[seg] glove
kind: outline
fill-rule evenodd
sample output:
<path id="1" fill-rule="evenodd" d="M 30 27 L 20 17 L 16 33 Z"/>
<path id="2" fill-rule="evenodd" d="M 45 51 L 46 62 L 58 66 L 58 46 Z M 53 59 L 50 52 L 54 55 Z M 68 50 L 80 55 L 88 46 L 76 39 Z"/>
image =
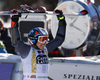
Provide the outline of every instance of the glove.
<path id="1" fill-rule="evenodd" d="M 13 15 L 11 18 L 12 21 L 14 22 L 18 22 L 19 18 L 19 15 Z"/>
<path id="2" fill-rule="evenodd" d="M 58 10 L 58 9 L 54 11 L 56 13 L 60 15 L 57 15 L 58 20 L 64 20 L 65 19 L 65 15 L 64 17 L 62 10 Z"/>
<path id="3" fill-rule="evenodd" d="M 12 15 L 13 14 L 17 14 L 18 13 L 18 15 L 13 15 L 11 18 L 12 21 L 14 22 L 18 22 L 19 18 L 21 17 L 21 13 L 19 13 L 18 12 L 17 9 L 15 9 L 11 10 Z"/>
<path id="4" fill-rule="evenodd" d="M 18 21 L 21 16 L 21 14 L 17 14 L 19 15 L 13 15 L 11 18 L 12 22 L 11 20 L 11 26 L 12 28 L 15 27 L 15 23 L 18 23 Z"/>

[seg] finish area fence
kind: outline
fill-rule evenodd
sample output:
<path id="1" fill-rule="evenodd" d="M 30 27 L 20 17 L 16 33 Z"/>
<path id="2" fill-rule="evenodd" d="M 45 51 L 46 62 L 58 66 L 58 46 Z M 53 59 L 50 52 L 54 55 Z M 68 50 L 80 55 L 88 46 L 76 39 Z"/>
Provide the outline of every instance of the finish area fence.
<path id="1" fill-rule="evenodd" d="M 67 57 L 63 58 L 65 57 L 53 58 L 49 58 L 49 74 L 50 80 L 100 80 L 100 56 L 95 56 L 91 57 L 69 57 L 65 58 Z M 20 56 L 15 55 L 11 54 L 9 54 L 1 53 L 0 56 L 0 80 L 23 80 L 23 75 L 21 61 Z"/>

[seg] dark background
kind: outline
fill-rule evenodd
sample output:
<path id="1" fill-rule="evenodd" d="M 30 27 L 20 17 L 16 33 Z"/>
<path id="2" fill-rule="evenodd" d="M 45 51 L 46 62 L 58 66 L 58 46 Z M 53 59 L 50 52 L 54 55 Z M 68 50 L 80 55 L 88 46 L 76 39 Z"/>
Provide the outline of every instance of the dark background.
<path id="1" fill-rule="evenodd" d="M 34 8 L 32 9 L 37 9 L 37 7 L 42 6 L 47 7 L 45 8 L 49 11 L 55 10 L 53 9 L 57 6 L 58 0 L 0 0 L 0 10 L 10 10 L 16 8 L 14 9 L 19 9 L 20 7 L 20 5 L 22 5 L 26 4 L 32 7 Z"/>

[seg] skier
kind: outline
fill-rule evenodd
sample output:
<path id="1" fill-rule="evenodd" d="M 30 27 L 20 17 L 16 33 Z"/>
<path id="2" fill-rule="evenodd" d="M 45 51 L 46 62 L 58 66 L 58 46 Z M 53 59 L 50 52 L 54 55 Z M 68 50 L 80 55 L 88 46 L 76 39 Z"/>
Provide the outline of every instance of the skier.
<path id="1" fill-rule="evenodd" d="M 63 43 L 65 37 L 66 23 L 65 18 L 62 11 L 60 10 L 56 10 L 53 12 L 60 14 L 58 15 L 57 16 L 57 17 L 59 21 L 58 29 L 55 39 L 49 42 L 48 41 L 48 32 L 43 28 L 39 27 L 35 28 L 30 31 L 28 36 L 28 40 L 30 44 L 31 45 L 25 44 L 22 40 L 21 42 L 20 37 L 18 29 L 18 22 L 20 15 L 16 15 L 12 16 L 12 21 L 16 23 L 15 24 L 11 31 L 12 33 L 12 42 L 15 47 L 19 52 L 21 56 L 23 71 L 23 79 L 26 80 L 47 80 L 48 78 L 48 53 L 49 53 L 55 49 Z"/>

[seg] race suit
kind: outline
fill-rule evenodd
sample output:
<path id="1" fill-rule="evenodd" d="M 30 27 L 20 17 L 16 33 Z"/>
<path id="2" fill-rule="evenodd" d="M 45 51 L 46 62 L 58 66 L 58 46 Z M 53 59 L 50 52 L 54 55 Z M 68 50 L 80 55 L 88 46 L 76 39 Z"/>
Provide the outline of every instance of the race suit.
<path id="1" fill-rule="evenodd" d="M 18 27 L 15 26 L 18 26 L 18 23 L 16 23 L 14 28 L 12 28 L 12 42 L 16 49 L 18 49 L 18 50 L 20 53 L 22 62 L 23 70 L 23 77 L 24 75 L 23 79 L 26 80 L 49 80 L 47 79 L 48 77 L 48 55 L 47 57 L 48 53 L 49 53 L 55 49 L 63 43 L 65 36 L 66 24 L 65 20 L 60 20 L 59 23 L 59 25 L 57 33 L 55 39 L 49 42 L 46 46 L 44 50 L 40 50 L 30 45 L 25 44 L 24 42 L 19 39 L 19 34 Z"/>

